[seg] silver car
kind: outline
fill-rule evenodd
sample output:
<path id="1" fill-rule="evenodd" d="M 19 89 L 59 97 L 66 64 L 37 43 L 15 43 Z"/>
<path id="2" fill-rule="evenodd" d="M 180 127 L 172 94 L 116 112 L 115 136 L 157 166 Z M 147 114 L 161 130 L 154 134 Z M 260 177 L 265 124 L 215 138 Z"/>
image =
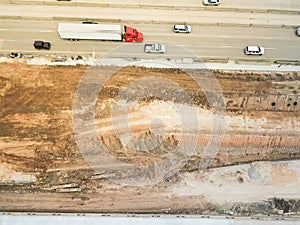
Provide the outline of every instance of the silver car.
<path id="1" fill-rule="evenodd" d="M 300 27 L 296 28 L 296 35 L 299 36 L 300 36 Z"/>
<path id="2" fill-rule="evenodd" d="M 144 47 L 144 52 L 147 53 L 165 53 L 166 49 L 165 45 L 164 44 L 156 43 L 154 44 L 145 44 Z"/>

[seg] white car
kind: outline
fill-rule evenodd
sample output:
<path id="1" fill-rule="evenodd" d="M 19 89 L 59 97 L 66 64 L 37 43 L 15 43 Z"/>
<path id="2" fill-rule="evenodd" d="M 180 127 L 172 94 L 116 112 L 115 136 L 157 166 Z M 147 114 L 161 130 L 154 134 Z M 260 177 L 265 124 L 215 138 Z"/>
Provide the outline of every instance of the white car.
<path id="1" fill-rule="evenodd" d="M 175 33 L 190 33 L 192 30 L 191 26 L 185 25 L 174 25 L 173 30 Z"/>
<path id="2" fill-rule="evenodd" d="M 263 55 L 264 53 L 264 48 L 259 46 L 246 46 L 244 50 L 245 54 L 248 55 Z"/>
<path id="3" fill-rule="evenodd" d="M 220 4 L 220 0 L 203 0 L 203 4 L 206 5 L 211 5 L 216 6 Z"/>

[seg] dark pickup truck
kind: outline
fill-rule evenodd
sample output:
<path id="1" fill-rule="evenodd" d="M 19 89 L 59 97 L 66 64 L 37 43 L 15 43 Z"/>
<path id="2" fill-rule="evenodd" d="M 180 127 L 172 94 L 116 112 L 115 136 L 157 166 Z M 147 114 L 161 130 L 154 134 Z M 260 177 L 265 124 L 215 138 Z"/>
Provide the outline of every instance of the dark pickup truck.
<path id="1" fill-rule="evenodd" d="M 50 50 L 51 46 L 51 43 L 50 42 L 38 41 L 34 41 L 34 42 L 33 46 L 37 49 L 43 49 Z"/>

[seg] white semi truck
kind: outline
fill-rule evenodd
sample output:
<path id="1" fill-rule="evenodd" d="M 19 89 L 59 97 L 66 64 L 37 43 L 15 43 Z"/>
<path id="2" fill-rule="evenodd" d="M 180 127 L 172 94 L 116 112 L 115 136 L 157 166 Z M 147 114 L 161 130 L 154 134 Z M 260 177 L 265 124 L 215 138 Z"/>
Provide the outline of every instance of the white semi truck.
<path id="1" fill-rule="evenodd" d="M 62 39 L 75 40 L 109 40 L 114 41 L 137 42 L 143 42 L 143 34 L 134 28 L 122 25 L 99 24 L 95 24 L 63 23 L 58 23 L 58 33 Z"/>

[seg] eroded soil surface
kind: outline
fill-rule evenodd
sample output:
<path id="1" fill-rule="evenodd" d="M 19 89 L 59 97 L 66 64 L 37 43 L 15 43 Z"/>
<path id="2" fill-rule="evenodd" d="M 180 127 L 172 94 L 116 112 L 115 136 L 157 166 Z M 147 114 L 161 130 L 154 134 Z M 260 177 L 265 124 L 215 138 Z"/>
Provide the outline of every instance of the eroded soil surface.
<path id="1" fill-rule="evenodd" d="M 82 66 L 31 66 L 24 64 L 2 63 L 0 70 L 0 211 L 103 212 L 199 213 L 239 215 L 299 214 L 300 156 L 300 95 L 300 74 L 295 72 L 280 73 L 276 72 L 214 71 L 199 70 L 183 71 L 176 69 L 155 69 L 136 67 L 117 68 L 111 67 L 99 67 L 92 69 Z M 94 143 L 101 145 L 105 151 L 96 151 Z"/>

